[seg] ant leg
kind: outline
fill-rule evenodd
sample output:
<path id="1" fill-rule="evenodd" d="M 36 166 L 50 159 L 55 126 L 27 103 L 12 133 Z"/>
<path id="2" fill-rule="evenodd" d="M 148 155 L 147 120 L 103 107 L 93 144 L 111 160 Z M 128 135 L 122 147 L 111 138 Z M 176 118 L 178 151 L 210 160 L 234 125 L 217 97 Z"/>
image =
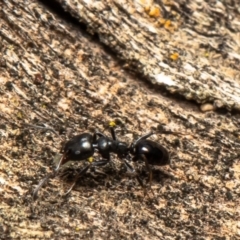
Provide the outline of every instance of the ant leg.
<path id="1" fill-rule="evenodd" d="M 57 174 L 59 170 L 59 169 L 64 161 L 65 159 L 65 155 L 64 153 L 61 157 L 61 159 L 60 159 L 58 164 L 56 168 L 44 178 L 42 179 L 33 192 L 33 200 L 36 200 L 38 193 L 39 189 L 51 178 L 55 177 Z"/>
<path id="2" fill-rule="evenodd" d="M 116 125 L 115 121 L 110 121 L 109 124 L 111 135 L 113 140 L 116 141 L 117 141 L 116 134 L 114 128 Z"/>
<path id="3" fill-rule="evenodd" d="M 60 167 L 64 162 L 65 156 L 66 158 L 66 153 L 64 153 L 58 163 L 57 166 L 53 171 L 53 172 L 57 173 Z"/>
<path id="4" fill-rule="evenodd" d="M 87 171 L 90 167 L 91 166 L 95 167 L 96 166 L 103 166 L 107 164 L 108 162 L 109 164 L 109 160 L 98 160 L 100 161 L 96 161 L 88 165 L 82 169 L 78 175 L 77 175 L 68 191 L 63 195 L 66 196 L 71 192 L 71 191 L 76 184 L 80 177 L 82 177 Z"/>
<path id="5" fill-rule="evenodd" d="M 107 160 L 99 160 L 92 163 L 92 165 L 93 167 L 98 166 L 105 166 L 108 162 L 109 164 L 110 159 L 105 159 Z"/>
<path id="6" fill-rule="evenodd" d="M 146 139 L 155 133 L 151 132 L 150 132 L 146 134 L 137 139 L 136 141 L 131 143 L 131 147 L 132 147 L 136 146 L 139 141 Z"/>
<path id="7" fill-rule="evenodd" d="M 152 183 L 152 169 L 149 165 L 146 157 L 143 153 L 141 156 L 145 163 L 146 168 L 149 173 L 149 177 L 148 181 L 150 189 L 151 189 L 152 193 L 154 196 L 155 198 L 155 195 L 151 187 Z"/>
<path id="8" fill-rule="evenodd" d="M 130 172 L 134 173 L 139 183 L 143 189 L 144 191 L 144 195 L 147 195 L 146 185 L 145 187 L 141 179 L 138 175 L 133 167 L 128 163 L 124 160 L 125 165 L 126 165 L 128 170 L 130 170 Z M 145 162 L 145 167 L 146 165 L 147 170 L 149 173 L 149 177 L 148 181 L 150 184 L 150 189 L 154 197 L 155 197 L 155 195 L 151 187 L 152 179 L 152 170 L 148 163 L 147 159 L 146 159 L 145 155 L 142 154 L 141 157 Z"/>
<path id="9" fill-rule="evenodd" d="M 127 168 L 127 170 L 131 172 L 132 176 L 136 177 L 138 182 L 142 188 L 144 192 L 144 196 L 148 195 L 147 191 L 146 190 L 146 186 L 144 186 L 142 179 L 141 179 L 135 169 L 125 160 L 124 159 L 124 163 Z"/>
<path id="10" fill-rule="evenodd" d="M 46 184 L 46 180 L 47 181 L 51 178 L 55 176 L 57 174 L 54 172 L 50 173 L 46 176 L 46 177 L 42 179 L 33 192 L 32 197 L 33 195 L 33 200 L 35 201 L 38 195 L 38 192 L 40 188 L 44 185 L 45 182 Z"/>
<path id="11" fill-rule="evenodd" d="M 125 160 L 123 160 L 126 167 L 127 167 L 127 171 L 131 173 L 131 176 L 136 177 L 137 177 L 138 174 L 137 173 L 135 169 Z"/>
<path id="12" fill-rule="evenodd" d="M 87 165 L 87 166 L 83 168 L 80 172 L 75 178 L 71 186 L 68 191 L 63 195 L 66 196 L 71 192 L 71 191 L 77 182 L 80 177 L 84 175 L 87 171 L 89 169 L 90 165 Z"/>
<path id="13" fill-rule="evenodd" d="M 108 138 L 106 137 L 107 136 L 102 133 L 97 131 L 96 131 L 95 131 L 93 135 L 93 141 L 95 142 L 97 140 L 97 136 L 100 137 Z"/>
<path id="14" fill-rule="evenodd" d="M 46 124 L 43 124 L 44 126 L 45 127 L 31 124 L 23 124 L 25 125 L 29 128 L 43 129 L 47 131 L 50 131 L 57 135 L 59 138 L 59 134 L 52 128 Z"/>
<path id="15" fill-rule="evenodd" d="M 142 188 L 144 193 L 144 198 L 147 194 L 148 196 L 149 197 L 146 187 L 143 183 L 142 179 L 138 176 L 136 177 L 139 183 Z"/>
<path id="16" fill-rule="evenodd" d="M 113 127 L 110 127 L 110 131 L 112 136 L 112 138 L 115 142 L 117 140 L 115 131 Z"/>

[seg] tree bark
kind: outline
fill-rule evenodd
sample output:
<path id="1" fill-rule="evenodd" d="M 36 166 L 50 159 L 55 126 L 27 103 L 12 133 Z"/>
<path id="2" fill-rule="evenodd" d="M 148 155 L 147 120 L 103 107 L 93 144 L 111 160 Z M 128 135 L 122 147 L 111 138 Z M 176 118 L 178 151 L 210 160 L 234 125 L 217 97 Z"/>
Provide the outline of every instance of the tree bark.
<path id="1" fill-rule="evenodd" d="M 57 0 L 75 17 L 86 24 L 90 32 L 98 34 L 100 41 L 112 49 L 128 66 L 132 70 L 138 73 L 145 79 L 156 85 L 164 86 L 171 93 L 177 93 L 189 100 L 193 100 L 201 104 L 213 104 L 212 108 L 240 109 L 240 76 L 239 72 L 240 50 L 239 26 L 240 16 L 238 3 L 233 1 L 222 3 L 218 1 L 211 3 L 204 1 L 198 3 L 193 0 L 190 5 L 185 1 L 168 1 L 165 6 L 161 0 L 154 4 L 150 4 L 151 1 L 132 1 L 118 0 L 97 2 L 93 1 Z"/>
<path id="2" fill-rule="evenodd" d="M 0 127 L 0 239 L 143 239 L 219 239 L 225 237 L 236 239 L 240 236 L 239 222 L 240 177 L 239 150 L 239 113 L 210 111 L 218 108 L 239 110 L 238 89 L 239 72 L 237 66 L 239 50 L 237 44 L 239 11 L 223 3 L 217 2 L 215 6 L 195 1 L 181 1 L 167 5 L 159 1 L 149 6 L 145 1 L 134 2 L 108 1 L 55 1 L 53 5 L 45 5 L 35 0 L 9 0 L 0 2 L 0 89 L 1 93 L 0 106 L 1 110 Z M 153 165 L 152 197 L 150 188 L 146 197 L 135 178 L 128 177 L 121 160 L 114 155 L 109 165 L 89 172 L 81 179 L 68 197 L 63 197 L 76 173 L 88 161 L 75 162 L 62 171 L 62 175 L 53 179 L 40 190 L 38 199 L 34 202 L 32 198 L 32 191 L 43 177 L 48 173 L 65 140 L 81 132 L 93 132 L 97 129 L 109 135 L 107 127 L 110 120 L 116 121 L 118 139 L 129 143 L 151 130 L 156 133 L 150 138 L 168 148 L 171 158 L 170 166 L 160 168 Z M 143 163 L 131 163 L 138 171 L 141 178 L 146 182 L 147 176 Z M 175 134 L 162 134 L 162 129 L 175 132 Z M 94 159 L 100 158 L 96 152 Z M 201 104 L 202 112 L 196 102 Z"/>

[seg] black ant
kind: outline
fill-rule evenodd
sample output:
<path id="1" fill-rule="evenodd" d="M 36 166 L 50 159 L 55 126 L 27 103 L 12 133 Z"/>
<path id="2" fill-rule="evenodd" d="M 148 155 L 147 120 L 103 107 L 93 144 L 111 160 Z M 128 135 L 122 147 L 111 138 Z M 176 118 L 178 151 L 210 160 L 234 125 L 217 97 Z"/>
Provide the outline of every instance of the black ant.
<path id="1" fill-rule="evenodd" d="M 33 198 L 35 199 L 39 190 L 48 179 L 55 176 L 59 170 L 60 166 L 61 166 L 69 161 L 80 161 L 88 159 L 90 163 L 81 170 L 79 174 L 75 179 L 74 182 L 66 194 L 67 195 L 72 189 L 76 183 L 80 176 L 84 175 L 90 167 L 103 166 L 110 162 L 110 153 L 115 153 L 122 160 L 123 160 L 129 172 L 135 175 L 137 179 L 141 186 L 145 189 L 143 183 L 134 169 L 126 160 L 136 161 L 143 160 L 149 173 L 149 179 L 150 185 L 152 180 L 152 171 L 150 165 L 156 165 L 161 166 L 169 164 L 170 162 L 168 151 L 161 145 L 153 141 L 146 139 L 154 134 L 152 132 L 145 135 L 141 137 L 130 145 L 130 148 L 127 143 L 118 141 L 114 130 L 115 122 L 111 122 L 109 123 L 112 139 L 99 132 L 95 132 L 92 136 L 90 133 L 84 133 L 76 136 L 69 140 L 62 149 L 61 152 L 63 154 L 55 170 L 44 178 L 37 186 L 33 193 Z M 99 152 L 103 159 L 97 161 L 93 161 L 93 157 L 95 149 Z M 131 153 L 133 157 L 129 159 Z"/>

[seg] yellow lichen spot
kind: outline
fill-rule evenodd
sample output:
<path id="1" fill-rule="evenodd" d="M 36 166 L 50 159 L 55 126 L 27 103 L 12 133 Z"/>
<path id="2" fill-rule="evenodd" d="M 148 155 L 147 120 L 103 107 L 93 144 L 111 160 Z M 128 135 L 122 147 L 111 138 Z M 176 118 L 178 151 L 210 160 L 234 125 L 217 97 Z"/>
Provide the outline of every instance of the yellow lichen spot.
<path id="1" fill-rule="evenodd" d="M 151 9 L 149 13 L 150 18 L 151 17 L 155 17 L 156 18 L 160 16 L 160 12 L 159 8 L 155 7 L 151 8 Z"/>
<path id="2" fill-rule="evenodd" d="M 161 27 L 163 27 L 167 30 L 171 32 L 174 32 L 175 28 L 175 27 L 171 21 L 172 20 L 168 20 L 163 18 L 159 18 L 157 24 Z"/>
<path id="3" fill-rule="evenodd" d="M 22 112 L 18 111 L 17 113 L 17 117 L 21 119 L 23 118 L 23 116 Z"/>
<path id="4" fill-rule="evenodd" d="M 180 55 L 176 52 L 170 55 L 170 59 L 174 61 L 178 60 L 179 56 Z"/>
<path id="5" fill-rule="evenodd" d="M 170 20 L 166 20 L 164 24 L 164 26 L 166 29 L 170 28 L 172 24 Z"/>
<path id="6" fill-rule="evenodd" d="M 14 50 L 14 45 L 9 45 L 6 47 L 10 50 Z"/>
<path id="7" fill-rule="evenodd" d="M 110 121 L 109 124 L 110 127 L 115 127 L 116 125 L 115 121 Z"/>
<path id="8" fill-rule="evenodd" d="M 152 8 L 148 9 L 148 12 L 145 7 L 145 11 L 147 11 L 149 16 L 154 18 L 158 18 L 160 15 L 160 9 L 157 7 L 150 7 Z"/>
<path id="9" fill-rule="evenodd" d="M 89 157 L 88 160 L 88 162 L 92 163 L 94 161 L 93 157 Z"/>
<path id="10" fill-rule="evenodd" d="M 209 57 L 209 52 L 205 52 L 204 56 L 207 58 Z"/>
<path id="11" fill-rule="evenodd" d="M 10 101 L 12 102 L 14 106 L 19 106 L 19 103 L 18 99 L 14 98 Z"/>

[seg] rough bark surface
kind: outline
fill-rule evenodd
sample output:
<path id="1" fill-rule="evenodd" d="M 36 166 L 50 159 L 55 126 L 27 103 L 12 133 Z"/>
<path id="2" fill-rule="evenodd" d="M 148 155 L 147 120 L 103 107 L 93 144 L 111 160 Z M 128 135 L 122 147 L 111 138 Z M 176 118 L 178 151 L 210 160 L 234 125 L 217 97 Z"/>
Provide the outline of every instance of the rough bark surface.
<path id="1" fill-rule="evenodd" d="M 238 109 L 238 103 L 234 99 L 239 91 L 236 65 L 237 45 L 224 45 L 222 50 L 215 54 L 217 36 L 203 36 L 193 31 L 189 25 L 184 26 L 186 31 L 170 33 L 164 28 L 153 27 L 156 20 L 151 20 L 143 11 L 139 13 L 136 9 L 140 8 L 144 1 L 132 4 L 132 9 L 117 1 L 110 1 L 104 5 L 99 0 L 94 8 L 91 1 L 66 1 L 61 4 L 78 19 L 86 23 L 88 30 L 98 32 L 101 41 L 110 47 L 111 53 L 100 44 L 97 39 L 84 31 L 78 22 L 59 9 L 59 15 L 36 0 L 7 0 L 0 3 L 0 89 L 1 93 L 0 106 L 1 111 L 0 130 L 0 239 L 180 239 L 240 239 L 240 211 L 239 204 L 240 194 L 239 114 L 208 112 L 203 114 L 195 104 L 177 98 L 140 80 L 140 76 L 150 80 L 153 74 L 165 74 L 159 79 L 167 79 L 164 85 L 166 89 L 183 95 L 189 93 L 193 99 L 202 103 L 214 101 L 219 98 L 224 107 Z M 88 164 L 84 161 L 68 166 L 62 175 L 52 180 L 39 192 L 39 197 L 34 203 L 31 193 L 40 180 L 49 172 L 63 141 L 80 132 L 93 132 L 96 128 L 108 134 L 106 127 L 109 120 L 114 120 L 118 123 L 117 134 L 119 139 L 130 143 L 140 135 L 153 130 L 156 134 L 151 138 L 169 149 L 171 156 L 171 165 L 163 168 L 154 167 L 152 188 L 155 195 L 143 196 L 143 192 L 136 179 L 125 176 L 126 170 L 119 159 L 115 156 L 110 164 L 103 168 L 97 168 L 98 172 L 89 171 L 80 181 L 68 197 L 63 197 L 77 170 Z M 228 7 L 227 2 L 222 2 L 223 14 L 235 13 L 231 25 L 223 26 L 217 34 L 227 36 L 223 43 L 231 43 L 232 27 L 237 30 L 236 16 L 239 12 Z M 195 15 L 214 11 L 221 16 L 217 8 L 200 2 L 203 10 L 196 9 Z M 143 164 L 137 163 L 133 165 L 138 170 L 142 179 L 148 179 Z M 208 44 L 209 58 L 203 57 L 206 48 L 199 49 L 198 37 Z M 166 135 L 160 134 L 163 124 L 166 130 L 181 132 L 177 135 Z M 135 68 L 136 75 L 124 70 L 120 59 L 124 60 L 124 67 Z M 183 9 L 193 8 L 195 1 L 190 5 L 183 1 L 179 5 Z M 199 73 L 198 77 L 187 70 L 195 67 Z M 208 94 L 203 99 L 199 93 L 205 89 Z M 174 52 L 180 53 L 177 61 L 176 54 L 164 62 Z M 229 57 L 223 58 L 225 51 Z M 163 72 L 164 65 L 168 70 Z M 166 11 L 171 11 L 171 5 Z M 95 159 L 99 158 L 96 152 Z M 115 52 L 119 58 L 114 57 Z"/>
<path id="2" fill-rule="evenodd" d="M 98 34 L 101 41 L 115 51 L 129 66 L 154 84 L 164 86 L 169 92 L 178 94 L 202 104 L 209 103 L 214 108 L 240 109 L 240 76 L 239 72 L 240 62 L 240 13 L 238 1 L 188 1 L 184 0 L 178 1 L 161 0 L 157 1 L 143 0 L 128 1 L 124 0 L 104 1 L 57 0 L 75 17 L 87 24 L 89 31 Z"/>

